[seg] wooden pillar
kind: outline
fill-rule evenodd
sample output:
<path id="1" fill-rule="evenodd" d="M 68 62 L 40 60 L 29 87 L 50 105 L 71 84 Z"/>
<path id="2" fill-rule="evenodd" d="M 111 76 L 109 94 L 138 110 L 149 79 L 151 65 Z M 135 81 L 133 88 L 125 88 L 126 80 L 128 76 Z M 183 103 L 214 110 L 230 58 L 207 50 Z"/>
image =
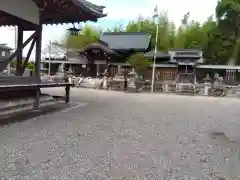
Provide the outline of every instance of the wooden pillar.
<path id="1" fill-rule="evenodd" d="M 35 94 L 35 102 L 34 100 L 33 108 L 34 110 L 38 110 L 40 106 L 40 99 L 41 93 L 40 88 L 37 88 Z"/>
<path id="2" fill-rule="evenodd" d="M 117 73 L 120 73 L 121 69 L 121 65 L 118 65 L 117 68 Z"/>
<path id="3" fill-rule="evenodd" d="M 96 67 L 97 73 L 100 73 L 100 64 L 96 64 Z"/>
<path id="4" fill-rule="evenodd" d="M 35 61 L 35 76 L 40 78 L 41 62 L 41 51 L 42 35 L 42 25 L 40 26 L 38 26 L 36 30 L 36 46 Z"/>
<path id="5" fill-rule="evenodd" d="M 69 103 L 70 99 L 70 85 L 67 85 L 65 88 L 65 103 Z"/>
<path id="6" fill-rule="evenodd" d="M 35 77 L 40 79 L 40 75 L 41 61 L 41 51 L 42 35 L 42 25 L 41 25 L 37 27 L 36 28 L 36 44 L 35 61 Z M 40 88 L 37 88 L 36 91 L 36 95 L 34 105 L 34 110 L 39 109 L 40 105 L 40 99 L 41 93 Z"/>
<path id="7" fill-rule="evenodd" d="M 23 50 L 19 50 L 19 52 L 18 52 L 16 57 L 17 61 L 16 68 L 16 75 L 19 76 L 21 75 L 22 69 L 23 54 Z M 21 49 L 21 47 L 23 43 L 23 29 L 19 26 L 18 25 L 17 32 L 17 49 Z"/>

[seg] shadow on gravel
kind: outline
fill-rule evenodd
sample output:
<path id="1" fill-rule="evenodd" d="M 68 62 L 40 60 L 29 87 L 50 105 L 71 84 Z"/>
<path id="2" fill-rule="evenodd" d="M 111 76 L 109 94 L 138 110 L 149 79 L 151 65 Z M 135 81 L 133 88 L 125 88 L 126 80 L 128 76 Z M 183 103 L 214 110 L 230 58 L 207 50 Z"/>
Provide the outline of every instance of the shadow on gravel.
<path id="1" fill-rule="evenodd" d="M 58 104 L 54 105 L 49 105 L 45 106 L 38 110 L 27 110 L 20 112 L 15 113 L 8 116 L 0 117 L 0 126 L 2 126 L 12 124 L 17 122 L 21 122 L 44 115 L 52 114 L 53 113 L 58 112 L 67 108 L 69 108 L 70 107 L 66 104 Z"/>

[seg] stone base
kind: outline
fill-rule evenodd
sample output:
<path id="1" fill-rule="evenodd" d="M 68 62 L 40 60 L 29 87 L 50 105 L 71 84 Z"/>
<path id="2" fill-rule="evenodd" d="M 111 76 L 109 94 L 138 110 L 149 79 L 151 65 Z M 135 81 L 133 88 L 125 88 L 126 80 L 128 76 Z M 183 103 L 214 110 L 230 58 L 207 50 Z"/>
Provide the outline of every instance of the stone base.
<path id="1" fill-rule="evenodd" d="M 137 92 L 137 91 L 136 87 L 132 86 L 128 86 L 127 88 L 127 92 L 129 92 L 133 93 Z"/>
<path id="2" fill-rule="evenodd" d="M 103 84 L 102 88 L 104 89 L 108 89 L 108 79 L 109 78 L 105 77 L 103 79 Z"/>

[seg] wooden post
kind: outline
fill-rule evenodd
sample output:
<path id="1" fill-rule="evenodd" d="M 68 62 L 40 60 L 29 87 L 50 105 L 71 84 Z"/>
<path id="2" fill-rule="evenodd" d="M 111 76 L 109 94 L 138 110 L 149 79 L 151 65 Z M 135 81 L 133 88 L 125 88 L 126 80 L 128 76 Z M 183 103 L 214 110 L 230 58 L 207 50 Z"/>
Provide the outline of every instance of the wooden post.
<path id="1" fill-rule="evenodd" d="M 41 93 L 40 88 L 38 88 L 36 89 L 35 100 L 33 105 L 33 109 L 35 110 L 38 110 L 40 107 L 40 99 Z"/>
<path id="2" fill-rule="evenodd" d="M 21 50 L 36 36 L 36 33 L 34 32 L 20 47 L 19 49 L 17 48 L 15 52 L 12 54 L 11 55 L 8 59 L 7 61 L 3 61 L 3 63 L 4 63 L 6 64 L 1 64 L 0 68 L 0 72 L 4 70 L 8 63 L 10 63 L 17 55 L 20 51 Z"/>
<path id="3" fill-rule="evenodd" d="M 65 103 L 69 103 L 70 99 L 70 85 L 67 85 L 65 88 Z"/>
<path id="4" fill-rule="evenodd" d="M 40 25 L 36 27 L 36 35 L 35 40 L 36 45 L 35 60 L 35 77 L 40 79 L 41 77 L 40 78 L 41 62 L 41 51 L 42 35 L 42 30 L 41 17 L 41 13 L 39 13 L 40 17 Z M 36 91 L 36 93 L 34 105 L 34 109 L 39 109 L 40 105 L 40 100 L 41 92 L 40 88 L 37 88 Z"/>
<path id="5" fill-rule="evenodd" d="M 28 52 L 25 60 L 24 61 L 23 65 L 22 66 L 21 72 L 21 76 L 24 74 L 25 70 L 26 66 L 27 67 L 29 60 L 30 57 L 35 44 L 35 38 L 33 39 Z"/>
<path id="6" fill-rule="evenodd" d="M 16 71 L 16 75 L 19 76 L 21 75 L 22 67 L 23 53 L 23 49 L 22 51 L 21 47 L 23 43 L 23 29 L 19 26 L 18 25 L 17 32 L 17 49 L 21 49 L 17 54 L 16 60 L 17 58 Z"/>
<path id="7" fill-rule="evenodd" d="M 39 78 L 40 78 L 41 62 L 41 51 L 42 35 L 42 26 L 41 24 L 38 28 L 37 26 L 36 33 L 36 46 L 35 61 L 35 76 Z"/>

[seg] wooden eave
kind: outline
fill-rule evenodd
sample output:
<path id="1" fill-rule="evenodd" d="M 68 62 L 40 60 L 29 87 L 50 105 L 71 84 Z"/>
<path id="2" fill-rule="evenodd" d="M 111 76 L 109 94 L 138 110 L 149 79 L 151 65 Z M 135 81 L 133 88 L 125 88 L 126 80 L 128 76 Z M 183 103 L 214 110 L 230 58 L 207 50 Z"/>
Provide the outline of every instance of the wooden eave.
<path id="1" fill-rule="evenodd" d="M 103 12 L 104 6 L 98 6 L 89 2 L 85 0 L 72 0 L 77 6 L 82 7 L 86 10 L 91 14 L 93 14 L 100 18 L 101 17 L 105 17 L 106 15 L 107 14 L 103 14 Z"/>
<path id="2" fill-rule="evenodd" d="M 104 10 L 105 6 L 99 6 L 92 3 L 88 1 L 84 0 L 77 0 L 79 1 L 86 6 L 96 10 L 102 13 L 103 13 L 103 8 Z"/>
<path id="3" fill-rule="evenodd" d="M 22 29 L 27 30 L 31 30 L 32 28 L 33 27 L 37 25 L 32 24 L 34 23 L 29 22 L 17 17 L 10 14 L 6 13 L 2 11 L 0 11 L 0 27 L 3 26 L 13 26 L 17 25 L 25 28 Z"/>
<path id="4" fill-rule="evenodd" d="M 89 45 L 77 53 L 80 54 L 85 54 L 85 53 L 93 51 L 94 49 L 98 49 L 106 53 L 106 54 L 115 56 L 120 57 L 120 55 L 118 53 L 104 45 L 105 44 L 97 43 L 93 43 Z"/>
<path id="5" fill-rule="evenodd" d="M 101 12 L 97 11 L 93 6 L 88 6 L 81 2 L 83 0 L 60 0 L 62 1 L 56 0 L 45 0 L 47 1 L 39 0 L 33 0 L 42 11 L 42 23 L 45 24 L 51 24 L 48 20 L 52 20 L 56 22 L 54 24 L 59 22 L 60 23 L 68 23 L 84 21 L 89 21 L 87 20 L 93 21 L 97 21 L 98 17 L 99 18 L 107 16 Z M 62 20 L 60 19 L 66 19 L 64 20 L 60 21 Z M 88 1 L 84 1 L 85 3 Z M 99 7 L 96 5 L 95 5 L 95 6 Z M 55 18 L 57 17 L 58 19 Z"/>
<path id="6" fill-rule="evenodd" d="M 84 0 L 44 0 L 46 1 L 40 0 L 31 0 L 34 1 L 39 8 L 41 12 L 41 24 L 57 24 L 70 23 L 88 21 L 97 21 L 98 18 L 104 17 L 107 15 L 102 13 L 104 7 L 95 5 Z M 0 11 L 0 26 L 10 26 L 19 25 L 25 28 L 30 27 L 36 26 L 36 25 L 21 19 Z"/>

